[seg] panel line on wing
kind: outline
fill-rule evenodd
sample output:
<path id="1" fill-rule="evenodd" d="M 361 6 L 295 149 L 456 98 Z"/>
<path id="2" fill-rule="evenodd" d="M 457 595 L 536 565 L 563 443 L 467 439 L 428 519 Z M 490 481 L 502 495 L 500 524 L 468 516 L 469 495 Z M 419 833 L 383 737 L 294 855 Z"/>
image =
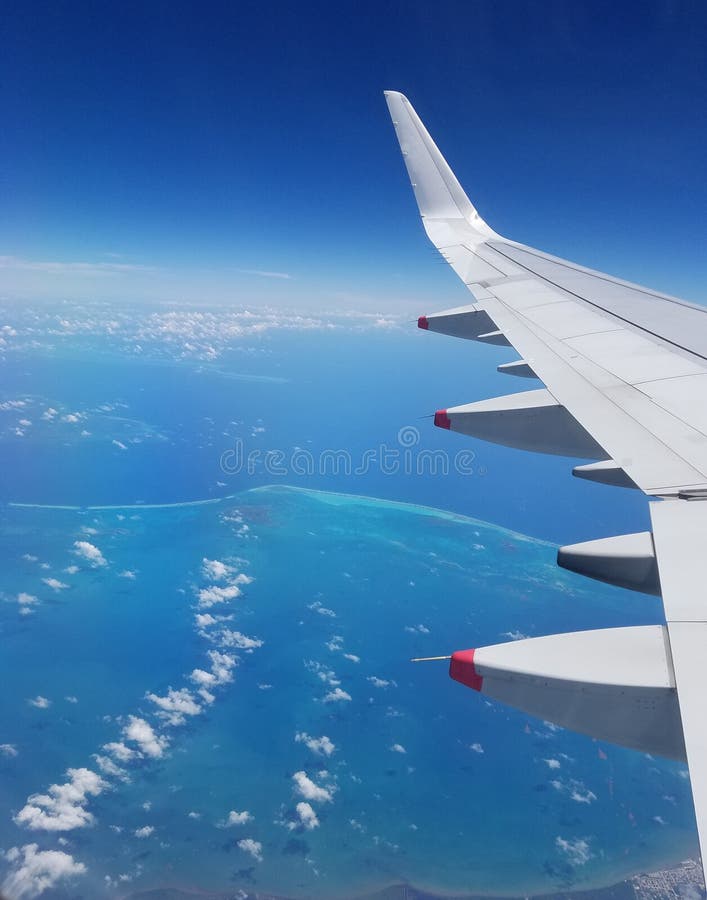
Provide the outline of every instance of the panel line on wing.
<path id="1" fill-rule="evenodd" d="M 538 273 L 528 266 L 506 255 L 495 246 L 487 242 L 488 246 L 500 255 L 521 266 L 536 277 L 558 289 L 606 314 L 623 322 L 642 332 L 650 335 L 663 343 L 669 344 L 680 350 L 697 357 L 707 362 L 707 356 L 685 346 L 658 333 L 638 324 L 627 317 L 604 307 L 600 304 L 587 298 L 552 280 L 546 276 Z M 655 295 L 659 299 L 670 299 Z M 686 307 L 692 309 L 695 307 Z"/>

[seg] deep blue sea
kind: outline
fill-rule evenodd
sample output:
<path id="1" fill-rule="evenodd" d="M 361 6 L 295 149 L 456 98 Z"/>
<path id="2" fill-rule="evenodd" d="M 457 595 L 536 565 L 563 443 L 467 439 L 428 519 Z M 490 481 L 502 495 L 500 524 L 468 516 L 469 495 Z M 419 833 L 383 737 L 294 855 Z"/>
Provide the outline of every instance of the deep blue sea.
<path id="1" fill-rule="evenodd" d="M 571 479 L 571 462 L 497 448 L 434 429 L 428 415 L 436 408 L 528 387 L 494 371 L 510 352 L 417 333 L 412 325 L 350 321 L 255 328 L 238 334 L 230 318 L 180 320 L 102 309 L 72 314 L 91 328 L 67 327 L 67 311 L 5 312 L 14 331 L 3 359 L 0 410 L 2 573 L 0 613 L 0 841 L 5 891 L 13 897 L 117 897 L 158 886 L 273 893 L 290 897 L 345 897 L 404 882 L 441 893 L 517 894 L 602 884 L 697 852 L 686 767 L 576 736 L 487 701 L 447 679 L 445 663 L 412 665 L 408 658 L 559 631 L 661 621 L 659 600 L 587 582 L 555 568 L 555 544 L 647 527 L 643 498 Z"/>

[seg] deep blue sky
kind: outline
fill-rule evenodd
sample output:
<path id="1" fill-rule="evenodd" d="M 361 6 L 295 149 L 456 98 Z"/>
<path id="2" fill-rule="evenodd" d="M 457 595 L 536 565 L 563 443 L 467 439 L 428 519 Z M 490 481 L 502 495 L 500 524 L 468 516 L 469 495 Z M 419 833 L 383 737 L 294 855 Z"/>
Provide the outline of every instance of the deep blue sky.
<path id="1" fill-rule="evenodd" d="M 412 101 L 482 214 L 501 234 L 691 299 L 706 300 L 707 7 L 704 3 L 504 2 L 425 2 L 401 3 L 6 3 L 2 19 L 2 90 L 0 256 L 14 257 L 0 269 L 0 294 L 7 296 L 140 296 L 195 301 L 271 299 L 284 304 L 437 307 L 465 301 L 464 290 L 427 247 L 382 97 L 384 88 L 403 90 Z M 115 264 L 156 267 L 151 271 L 100 272 Z M 237 270 L 263 270 L 290 274 L 292 279 L 267 278 Z M 91 263 L 84 271 L 49 263 Z"/>

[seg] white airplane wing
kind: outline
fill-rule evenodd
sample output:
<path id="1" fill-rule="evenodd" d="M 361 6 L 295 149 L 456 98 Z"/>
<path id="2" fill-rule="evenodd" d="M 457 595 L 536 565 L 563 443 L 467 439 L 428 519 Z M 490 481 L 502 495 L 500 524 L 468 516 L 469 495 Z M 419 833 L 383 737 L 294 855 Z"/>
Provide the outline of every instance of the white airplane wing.
<path id="1" fill-rule="evenodd" d="M 707 852 L 707 590 L 703 555 L 707 554 L 707 309 L 543 253 L 498 235 L 481 219 L 408 100 L 398 92 L 386 92 L 386 99 L 428 237 L 472 293 L 471 304 L 419 318 L 419 327 L 462 338 L 515 347 L 521 359 L 498 368 L 505 373 L 539 380 L 544 387 L 439 410 L 435 425 L 510 446 L 592 461 L 572 470 L 580 478 L 642 490 L 650 499 L 652 533 L 608 537 L 559 549 L 558 564 L 599 580 L 662 596 L 667 625 L 551 636 L 455 653 L 450 666 L 451 677 L 508 703 L 594 736 L 688 761 L 701 846 Z"/>

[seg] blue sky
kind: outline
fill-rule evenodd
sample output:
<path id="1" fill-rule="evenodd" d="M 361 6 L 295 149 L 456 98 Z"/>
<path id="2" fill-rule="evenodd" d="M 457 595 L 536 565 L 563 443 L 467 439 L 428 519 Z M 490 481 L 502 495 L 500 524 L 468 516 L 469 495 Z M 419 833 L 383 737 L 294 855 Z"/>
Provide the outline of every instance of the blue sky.
<path id="1" fill-rule="evenodd" d="M 59 3 L 10 4 L 3 12 L 0 256 L 0 295 L 10 298 L 86 297 L 206 302 L 253 302 L 421 310 L 465 302 L 464 290 L 437 259 L 422 232 L 384 103 L 383 89 L 400 89 L 409 96 L 484 217 L 501 233 L 564 256 L 696 300 L 706 300 L 707 176 L 703 157 L 707 130 L 707 7 L 698 3 L 511 2 L 305 3 Z"/>

